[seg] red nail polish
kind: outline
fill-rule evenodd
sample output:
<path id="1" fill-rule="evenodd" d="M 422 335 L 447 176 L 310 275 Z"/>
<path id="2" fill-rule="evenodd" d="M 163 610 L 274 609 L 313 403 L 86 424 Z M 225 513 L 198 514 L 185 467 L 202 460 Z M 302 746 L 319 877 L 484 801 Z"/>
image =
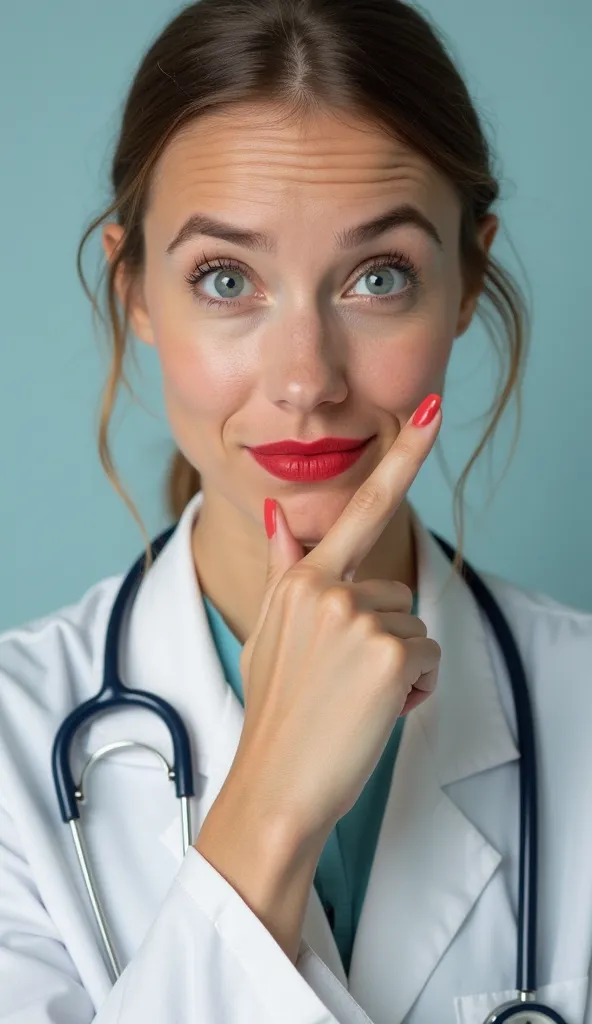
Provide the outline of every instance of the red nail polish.
<path id="1" fill-rule="evenodd" d="M 274 536 L 276 529 L 276 515 L 277 503 L 275 499 L 266 498 L 264 502 L 264 522 L 267 535 L 270 540 Z"/>
<path id="2" fill-rule="evenodd" d="M 433 394 L 426 397 L 417 409 L 412 418 L 412 425 L 419 427 L 427 426 L 435 417 L 441 405 L 441 395 Z"/>

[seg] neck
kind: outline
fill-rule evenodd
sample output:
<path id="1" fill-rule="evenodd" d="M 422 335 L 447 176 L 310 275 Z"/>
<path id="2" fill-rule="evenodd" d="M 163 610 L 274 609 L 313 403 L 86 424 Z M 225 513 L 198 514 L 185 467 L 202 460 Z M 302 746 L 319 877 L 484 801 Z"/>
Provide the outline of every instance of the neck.
<path id="1" fill-rule="evenodd" d="M 201 589 L 215 606 L 239 641 L 243 644 L 255 626 L 264 593 L 267 568 L 267 540 L 262 523 L 257 524 L 223 499 L 208 495 L 206 491 L 193 528 L 192 547 L 194 561 Z M 353 582 L 371 579 L 383 579 L 403 582 L 415 592 L 417 585 L 417 570 L 411 508 L 405 500 L 397 510 L 376 543 L 359 566 Z"/>

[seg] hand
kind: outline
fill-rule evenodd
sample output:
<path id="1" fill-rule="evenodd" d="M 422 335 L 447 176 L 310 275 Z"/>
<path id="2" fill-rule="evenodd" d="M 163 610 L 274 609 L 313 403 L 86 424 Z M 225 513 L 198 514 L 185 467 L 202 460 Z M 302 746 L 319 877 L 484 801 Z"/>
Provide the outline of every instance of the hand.
<path id="1" fill-rule="evenodd" d="M 237 774 L 306 841 L 328 835 L 336 822 L 353 806 L 377 764 L 398 716 L 418 706 L 435 688 L 441 651 L 421 620 L 411 614 L 412 592 L 403 583 L 378 580 L 348 582 L 401 503 L 434 443 L 441 425 L 440 409 L 429 425 L 418 427 L 410 419 L 372 474 L 365 480 L 324 538 L 308 555 L 291 533 L 278 503 L 275 535 L 269 543 L 268 575 L 259 618 L 240 656 L 245 698 L 244 726 L 231 775 Z"/>

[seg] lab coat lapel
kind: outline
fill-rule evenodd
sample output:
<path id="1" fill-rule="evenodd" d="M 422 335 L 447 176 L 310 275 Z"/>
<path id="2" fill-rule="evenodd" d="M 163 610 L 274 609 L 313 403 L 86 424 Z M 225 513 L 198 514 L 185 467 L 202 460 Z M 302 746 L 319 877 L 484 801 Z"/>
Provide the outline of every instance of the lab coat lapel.
<path id="1" fill-rule="evenodd" d="M 458 575 L 452 576 L 450 563 L 430 534 L 415 520 L 419 582 L 419 616 L 443 651 L 436 694 L 407 717 L 354 945 L 349 980 L 350 990 L 372 1019 L 401 1023 L 500 863 L 501 856 L 449 797 L 443 786 L 518 758 L 518 752 L 501 707 L 481 614 L 471 594 Z"/>

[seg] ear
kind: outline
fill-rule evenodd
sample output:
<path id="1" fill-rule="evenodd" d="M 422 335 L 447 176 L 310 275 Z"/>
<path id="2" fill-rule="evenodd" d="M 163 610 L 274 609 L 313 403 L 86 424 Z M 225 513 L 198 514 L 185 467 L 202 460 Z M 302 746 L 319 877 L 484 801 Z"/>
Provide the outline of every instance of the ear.
<path id="1" fill-rule="evenodd" d="M 115 280 L 115 287 L 118 299 L 123 309 L 128 302 L 128 312 L 129 322 L 133 332 L 136 337 L 147 344 L 154 344 L 153 332 L 144 296 L 141 280 L 131 277 L 127 272 L 123 261 L 117 269 Z M 123 241 L 124 229 L 121 225 L 110 221 L 103 226 L 102 237 L 103 248 L 108 262 L 112 263 Z"/>
<path id="2" fill-rule="evenodd" d="M 482 290 L 480 286 L 477 290 L 474 289 L 466 292 L 460 306 L 456 337 L 462 335 L 468 328 L 472 320 Z M 488 254 L 498 231 L 499 219 L 495 214 L 487 214 L 480 222 L 477 228 L 477 241 L 482 250 Z"/>

